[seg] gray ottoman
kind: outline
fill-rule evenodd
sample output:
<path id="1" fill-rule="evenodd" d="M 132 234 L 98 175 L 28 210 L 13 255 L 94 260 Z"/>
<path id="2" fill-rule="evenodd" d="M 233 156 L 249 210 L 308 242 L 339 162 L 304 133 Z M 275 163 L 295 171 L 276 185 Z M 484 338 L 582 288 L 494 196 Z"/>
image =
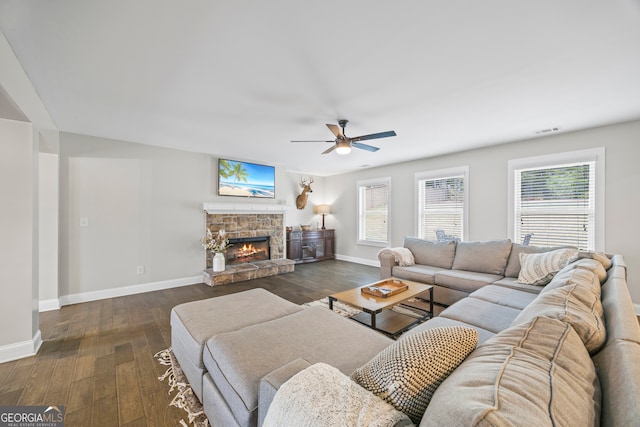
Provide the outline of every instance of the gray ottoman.
<path id="1" fill-rule="evenodd" d="M 276 319 L 303 310 L 301 306 L 288 301 L 261 288 L 251 290 L 209 299 L 180 304 L 171 310 L 171 343 L 174 354 L 198 398 L 202 402 L 202 387 L 203 375 L 207 372 L 203 363 L 203 350 L 205 342 L 210 338 L 220 333 L 236 331 L 245 327 Z"/>
<path id="2" fill-rule="evenodd" d="M 279 384 L 310 364 L 322 362 L 332 365 L 347 375 L 363 365 L 394 341 L 380 333 L 330 311 L 326 308 L 315 306 L 271 321 L 253 325 L 236 331 L 217 335 L 207 340 L 203 354 L 207 373 L 203 388 L 205 413 L 214 425 L 235 426 L 249 427 L 262 424 L 259 412 L 265 415 L 274 393 L 266 393 L 269 388 L 262 387 L 263 394 L 259 395 L 260 381 L 284 368 L 286 377 L 277 380 Z"/>

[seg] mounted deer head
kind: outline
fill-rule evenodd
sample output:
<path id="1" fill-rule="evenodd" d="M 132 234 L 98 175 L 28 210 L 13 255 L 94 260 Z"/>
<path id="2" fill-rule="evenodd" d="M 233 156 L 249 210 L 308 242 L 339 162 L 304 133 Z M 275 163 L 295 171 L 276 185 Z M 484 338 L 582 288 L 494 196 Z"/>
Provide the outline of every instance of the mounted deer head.
<path id="1" fill-rule="evenodd" d="M 301 210 L 306 207 L 308 197 L 308 193 L 312 192 L 311 185 L 314 182 L 312 178 L 309 178 L 309 182 L 303 179 L 301 179 L 300 185 L 303 189 L 300 195 L 297 196 L 296 201 L 296 205 L 297 209 Z"/>

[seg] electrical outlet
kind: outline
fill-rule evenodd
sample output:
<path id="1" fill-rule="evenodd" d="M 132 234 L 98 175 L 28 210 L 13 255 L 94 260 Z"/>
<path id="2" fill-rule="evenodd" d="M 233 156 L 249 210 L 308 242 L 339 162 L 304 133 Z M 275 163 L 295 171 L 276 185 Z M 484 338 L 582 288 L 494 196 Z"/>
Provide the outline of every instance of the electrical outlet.
<path id="1" fill-rule="evenodd" d="M 144 266 L 142 265 L 138 266 L 137 265 L 137 270 L 136 270 L 138 275 L 143 275 L 145 270 Z"/>

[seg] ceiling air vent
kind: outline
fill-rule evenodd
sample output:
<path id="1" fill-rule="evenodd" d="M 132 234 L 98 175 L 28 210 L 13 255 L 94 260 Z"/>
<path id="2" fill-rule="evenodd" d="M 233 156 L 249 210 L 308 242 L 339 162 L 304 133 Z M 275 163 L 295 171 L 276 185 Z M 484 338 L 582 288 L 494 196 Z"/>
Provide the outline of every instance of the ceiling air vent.
<path id="1" fill-rule="evenodd" d="M 544 135 L 548 134 L 555 133 L 559 132 L 561 129 L 559 126 L 557 127 L 555 127 L 543 129 L 535 131 L 535 134 L 538 135 Z"/>

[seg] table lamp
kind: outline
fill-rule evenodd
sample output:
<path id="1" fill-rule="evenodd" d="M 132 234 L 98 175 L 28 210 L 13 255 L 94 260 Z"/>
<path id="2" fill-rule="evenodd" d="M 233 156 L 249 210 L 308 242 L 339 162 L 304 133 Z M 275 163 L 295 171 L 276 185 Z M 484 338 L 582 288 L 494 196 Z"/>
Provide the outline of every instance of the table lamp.
<path id="1" fill-rule="evenodd" d="M 322 216 L 322 227 L 321 229 L 325 230 L 325 215 L 329 214 L 330 212 L 330 205 L 324 204 L 322 205 L 317 205 L 313 208 L 316 214 L 321 214 Z"/>

